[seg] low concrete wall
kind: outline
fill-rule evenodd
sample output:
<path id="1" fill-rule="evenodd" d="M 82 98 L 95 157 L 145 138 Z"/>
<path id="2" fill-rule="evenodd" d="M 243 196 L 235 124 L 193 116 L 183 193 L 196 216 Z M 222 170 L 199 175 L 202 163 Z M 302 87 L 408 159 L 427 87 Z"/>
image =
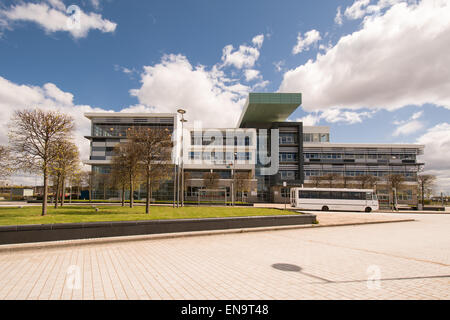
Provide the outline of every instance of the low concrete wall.
<path id="1" fill-rule="evenodd" d="M 317 216 L 309 214 L 304 214 L 300 215 L 268 216 L 192 219 L 158 220 L 129 221 L 117 222 L 99 222 L 64 224 L 32 225 L 8 226 L 0 226 L 0 244 L 10 244 L 68 240 L 124 236 L 156 234 L 182 232 L 231 229 L 251 228 L 277 226 L 298 225 L 311 224 L 315 222 Z"/>

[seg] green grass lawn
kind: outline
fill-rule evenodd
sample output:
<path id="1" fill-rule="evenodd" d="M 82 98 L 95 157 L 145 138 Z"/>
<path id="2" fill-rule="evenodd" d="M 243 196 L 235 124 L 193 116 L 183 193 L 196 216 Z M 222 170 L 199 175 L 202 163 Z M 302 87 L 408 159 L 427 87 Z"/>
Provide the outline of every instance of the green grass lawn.
<path id="1" fill-rule="evenodd" d="M 148 220 L 165 219 L 176 219 L 199 218 L 251 216 L 284 215 L 289 214 L 295 214 L 292 212 L 273 209 L 258 208 L 214 207 L 187 207 L 179 208 L 156 206 L 150 208 L 150 214 L 145 214 L 145 206 L 138 206 L 133 208 L 116 206 L 104 206 L 98 205 L 99 211 L 97 212 L 90 206 L 66 206 L 57 209 L 49 208 L 46 216 L 41 216 L 41 206 L 18 208 L 0 208 L 0 225 L 50 224 L 57 223 L 68 223 L 87 222 L 110 221 Z"/>

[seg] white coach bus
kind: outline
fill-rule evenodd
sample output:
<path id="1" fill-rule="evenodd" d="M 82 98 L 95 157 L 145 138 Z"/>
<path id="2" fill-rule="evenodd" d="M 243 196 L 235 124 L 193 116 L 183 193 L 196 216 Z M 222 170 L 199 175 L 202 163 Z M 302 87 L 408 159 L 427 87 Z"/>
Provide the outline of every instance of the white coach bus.
<path id="1" fill-rule="evenodd" d="M 291 206 L 297 208 L 308 210 L 320 210 L 325 211 L 334 210 L 357 211 L 362 211 L 369 212 L 379 209 L 379 204 L 375 191 L 368 189 L 350 189 L 328 188 L 291 188 Z"/>

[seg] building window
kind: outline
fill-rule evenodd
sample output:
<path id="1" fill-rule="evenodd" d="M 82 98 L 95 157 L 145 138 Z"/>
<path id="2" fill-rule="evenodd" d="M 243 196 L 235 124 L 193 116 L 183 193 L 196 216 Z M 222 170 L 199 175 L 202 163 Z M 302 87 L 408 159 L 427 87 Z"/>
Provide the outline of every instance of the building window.
<path id="1" fill-rule="evenodd" d="M 282 180 L 295 180 L 296 176 L 296 172 L 294 171 L 280 171 L 280 176 Z"/>
<path id="2" fill-rule="evenodd" d="M 283 198 L 290 198 L 290 188 L 281 188 L 280 193 Z"/>
<path id="3" fill-rule="evenodd" d="M 282 162 L 290 162 L 297 161 L 297 153 L 280 153 L 279 156 L 279 160 Z"/>
<path id="4" fill-rule="evenodd" d="M 282 144 L 296 144 L 297 142 L 297 134 L 291 133 L 280 133 L 279 139 L 279 143 Z"/>

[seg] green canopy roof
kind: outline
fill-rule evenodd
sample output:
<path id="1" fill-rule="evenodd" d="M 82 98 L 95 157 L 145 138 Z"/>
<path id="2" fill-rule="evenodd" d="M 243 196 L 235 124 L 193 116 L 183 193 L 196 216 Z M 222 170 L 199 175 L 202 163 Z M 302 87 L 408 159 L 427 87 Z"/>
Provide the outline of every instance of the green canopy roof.
<path id="1" fill-rule="evenodd" d="M 252 123 L 260 123 L 283 122 L 302 104 L 302 97 L 301 93 L 250 93 L 245 105 L 238 123 L 238 127 L 246 127 L 247 124 Z"/>

